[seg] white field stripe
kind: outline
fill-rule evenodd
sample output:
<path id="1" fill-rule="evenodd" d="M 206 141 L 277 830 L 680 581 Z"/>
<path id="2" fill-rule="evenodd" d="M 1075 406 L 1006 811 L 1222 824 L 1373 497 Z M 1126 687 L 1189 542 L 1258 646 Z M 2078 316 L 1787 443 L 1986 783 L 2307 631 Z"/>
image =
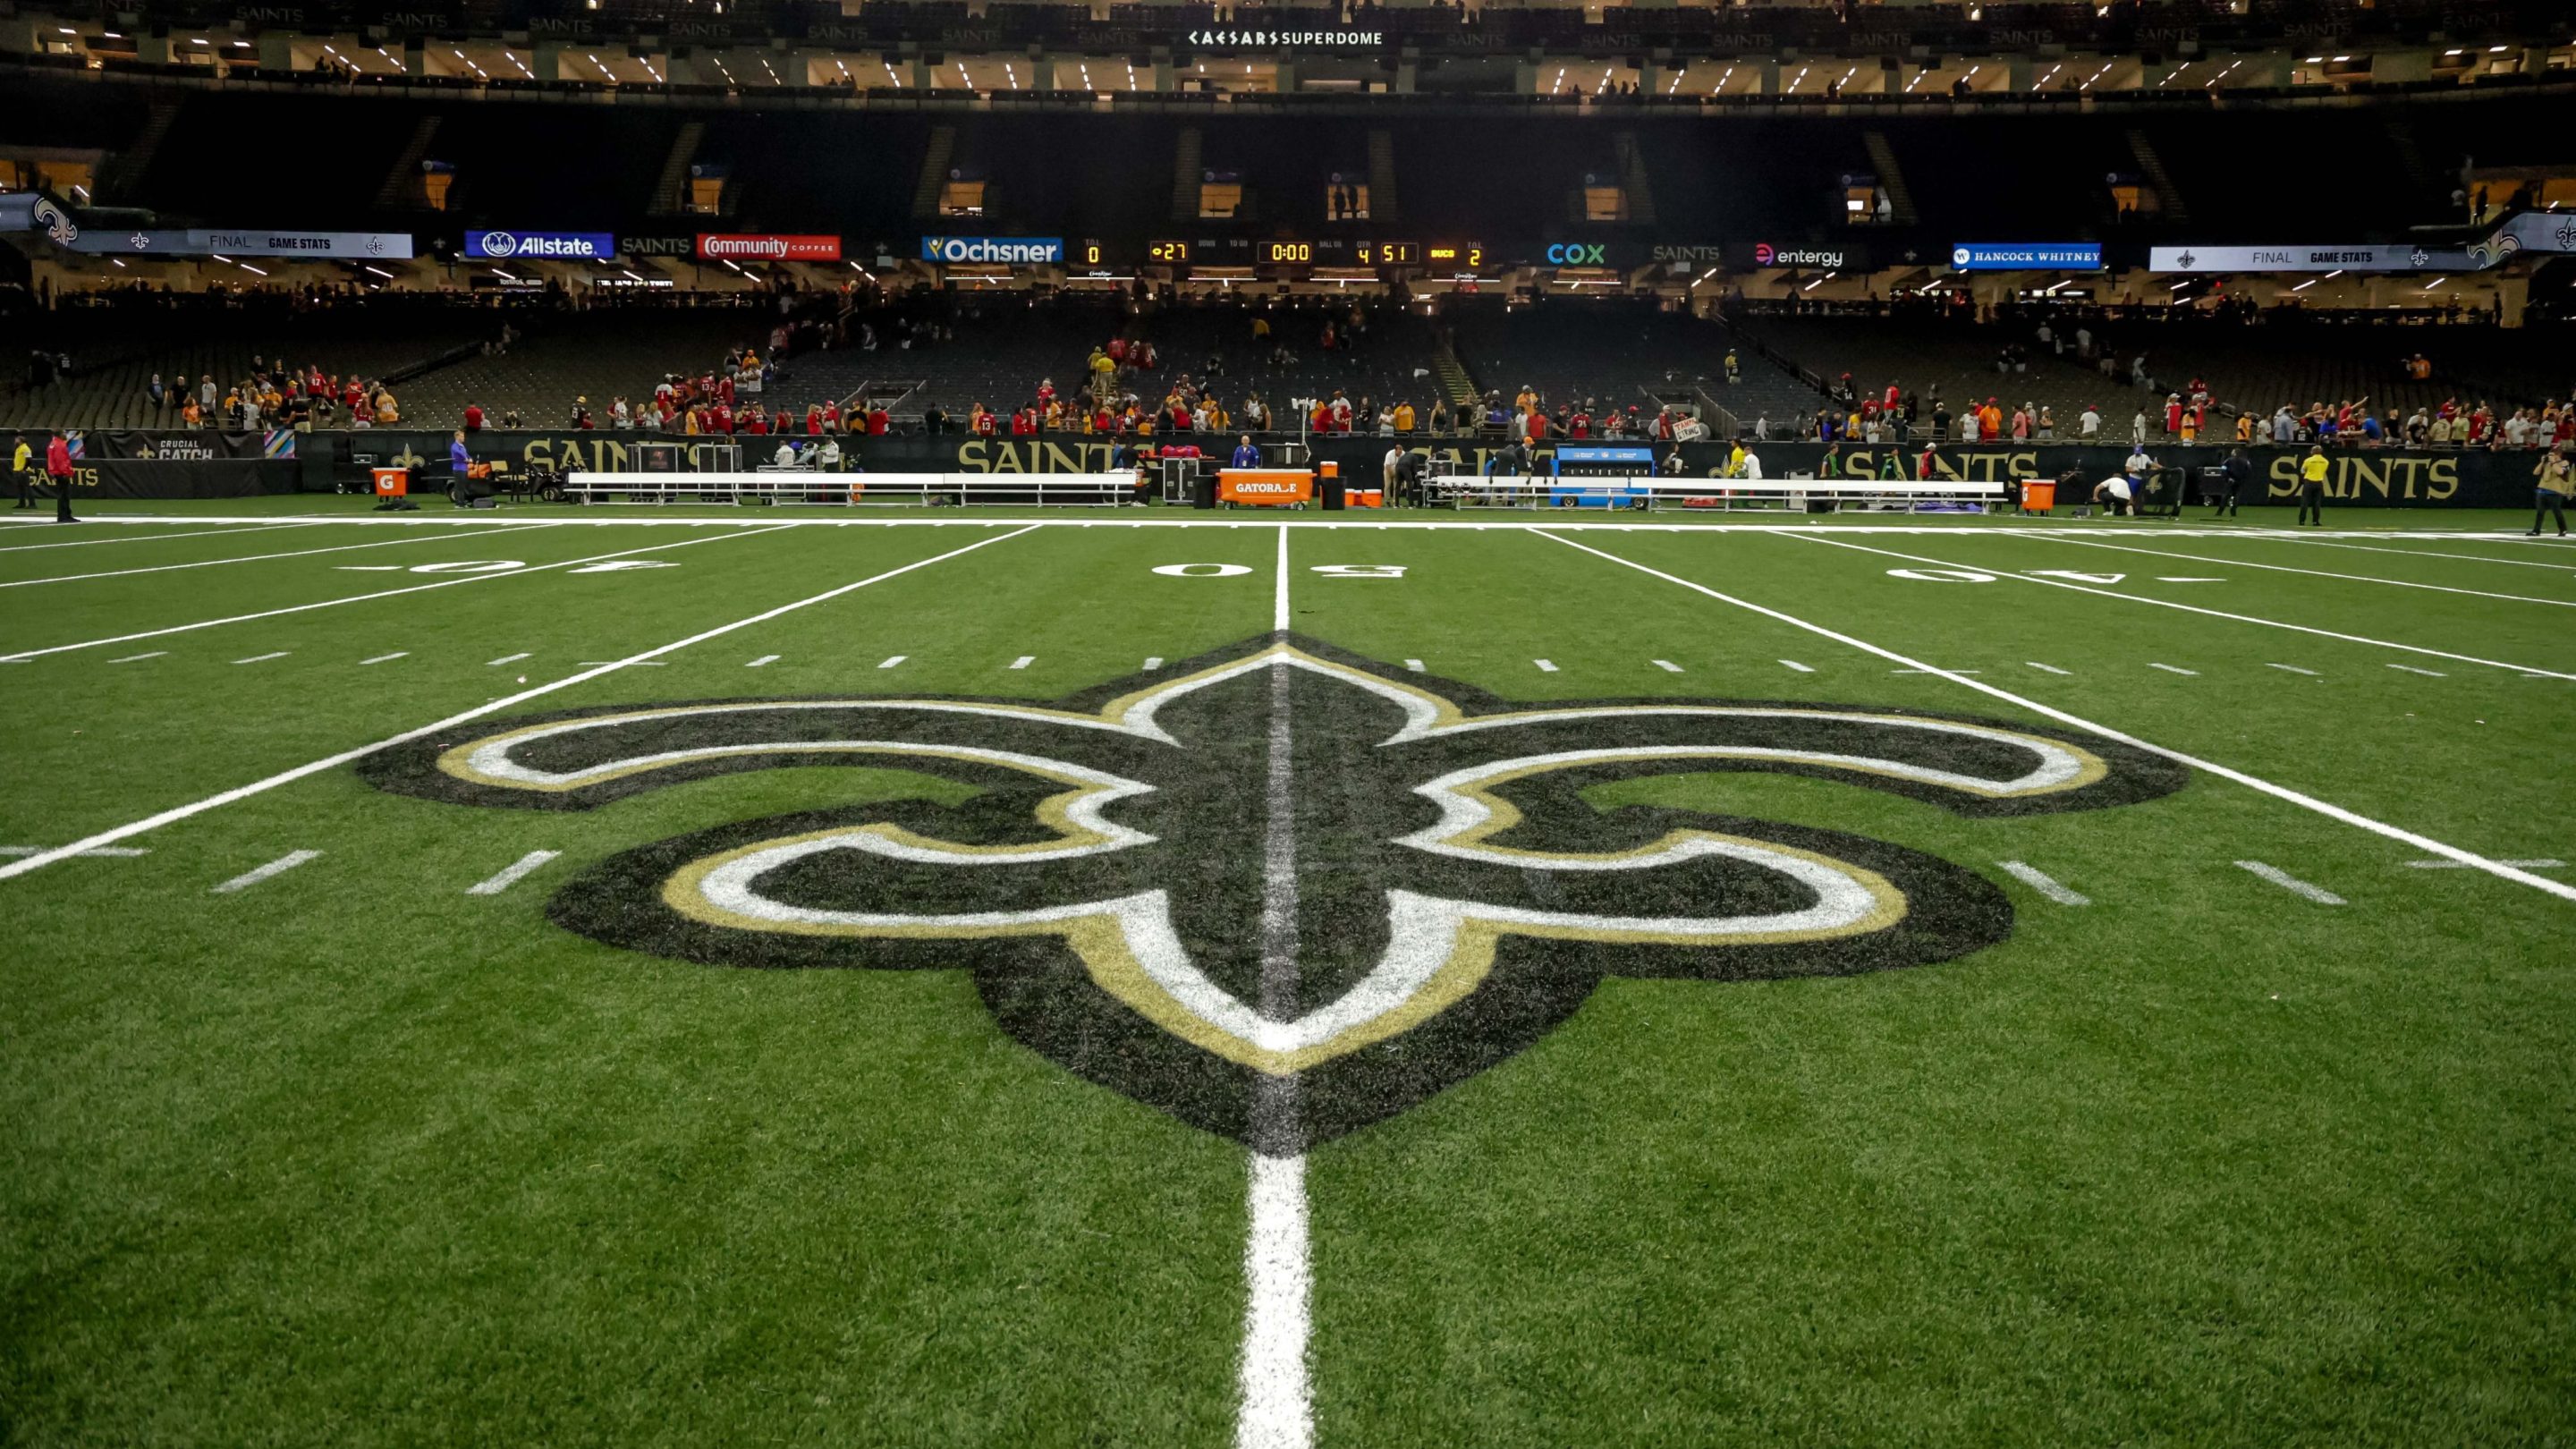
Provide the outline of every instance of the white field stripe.
<path id="1" fill-rule="evenodd" d="M 1426 669 L 1423 660 L 1410 658 L 1403 661 L 1405 668 L 1412 672 L 1422 672 Z"/>
<path id="2" fill-rule="evenodd" d="M 2338 906 L 2346 904 L 2344 899 L 2323 888 L 2297 878 L 2264 862 L 2252 860 L 2239 860 L 2233 863 L 2258 877 L 2300 896 L 2320 904 Z"/>
<path id="3" fill-rule="evenodd" d="M 1810 666 L 1797 661 L 1781 658 L 1780 663 L 1794 671 L 1805 673 L 1811 673 L 1816 671 Z"/>
<path id="4" fill-rule="evenodd" d="M 2443 678 L 2448 676 L 2440 671 L 2428 670 L 2412 666 L 2391 663 L 2386 666 L 2390 669 L 2430 677 Z"/>
<path id="5" fill-rule="evenodd" d="M 764 655 L 747 662 L 745 667 L 750 668 L 764 667 L 778 660 L 781 656 L 774 654 Z"/>
<path id="6" fill-rule="evenodd" d="M 2145 606 L 2159 607 L 2359 644 L 2562 679 L 2576 680 L 2576 674 L 2563 673 L 2451 652 L 2207 608 L 2140 595 L 2121 593 L 2062 580 L 1989 567 L 1979 571 L 1994 572 L 2007 579 L 2076 591 Z M 1967 567 L 1947 561 L 1871 547 L 1813 533 L 1788 534 L 1805 541 L 1948 568 Z"/>
<path id="7" fill-rule="evenodd" d="M 2502 863 L 2524 869 L 2550 869 L 2563 867 L 2567 862 L 2554 858 L 2531 858 L 2527 859 L 2506 859 Z M 2422 869 L 2456 869 L 2463 868 L 2459 862 L 2440 859 L 2423 859 L 2404 862 L 2408 867 Z"/>
<path id="8" fill-rule="evenodd" d="M 408 657 L 408 651 L 396 651 L 360 661 L 361 665 L 371 665 Z"/>
<path id="9" fill-rule="evenodd" d="M 1892 674 L 1901 675 L 1935 673 L 1954 673 L 1962 675 L 1975 675 L 1981 673 L 1981 670 L 1969 669 L 1950 671 L 1944 671 L 1929 669 L 1900 668 L 1892 670 Z"/>
<path id="10" fill-rule="evenodd" d="M 1678 673 L 1684 672 L 1682 667 L 1670 661 L 1655 658 L 1651 663 L 1667 672 Z"/>
<path id="11" fill-rule="evenodd" d="M 152 651 L 144 653 L 127 656 L 107 661 L 112 664 L 119 664 L 142 661 L 166 656 L 169 651 Z"/>
<path id="12" fill-rule="evenodd" d="M 894 668 L 906 660 L 908 656 L 902 655 L 895 655 L 887 658 L 877 666 L 881 670 Z"/>
<path id="13" fill-rule="evenodd" d="M 1558 672 L 1558 666 L 1548 659 L 1540 658 L 1533 661 L 1536 667 L 1542 672 L 1547 672 L 1551 673 Z"/>
<path id="14" fill-rule="evenodd" d="M 72 547 L 106 543 L 135 543 L 212 536 L 220 534 L 234 536 L 293 528 L 309 528 L 333 521 L 324 519 L 309 519 L 268 525 L 219 528 L 194 532 L 150 535 L 120 538 L 103 537 L 72 540 L 54 543 L 0 546 L 0 552 L 9 552 Z"/>
<path id="15" fill-rule="evenodd" d="M 1143 668 L 1146 672 L 1159 669 L 1164 664 L 1164 659 L 1160 656 L 1150 656 L 1144 661 Z"/>
<path id="16" fill-rule="evenodd" d="M 521 652 L 497 658 L 487 663 L 487 667 L 502 666 L 532 657 L 531 653 Z"/>
<path id="17" fill-rule="evenodd" d="M 2343 823 L 2575 903 L 2576 887 L 2535 875 L 2505 863 L 2357 813 L 2235 769 L 2147 741 L 1989 683 L 1936 670 L 1964 687 L 2065 725 L 2122 743 L 2244 786 Z M 1535 527 L 1533 533 L 1725 603 L 1896 663 L 1924 667 L 1910 657 L 1784 612 L 1753 603 Z"/>
<path id="18" fill-rule="evenodd" d="M 274 877 L 318 857 L 322 853 L 316 850 L 297 850 L 213 887 L 213 893 L 235 893 Z M 40 854 L 6 868 L 12 871 L 31 869 L 46 858 Z"/>
<path id="19" fill-rule="evenodd" d="M 1289 528 L 1284 523 L 1279 526 L 1275 566 L 1274 606 L 1272 627 L 1274 631 L 1287 631 L 1291 623 L 1289 567 Z"/>
<path id="20" fill-rule="evenodd" d="M 496 895 L 559 856 L 561 852 L 549 850 L 536 850 L 528 853 L 509 866 L 469 888 L 466 894 L 482 896 Z"/>
<path id="21" fill-rule="evenodd" d="M 240 563 L 286 559 L 364 549 L 371 549 L 426 542 L 451 541 L 492 536 L 496 533 L 551 527 L 544 523 L 525 523 L 506 529 L 488 531 L 478 534 L 444 534 L 324 547 L 312 549 L 88 573 L 76 575 L 0 582 L 0 588 L 72 582 L 193 569 Z"/>
<path id="22" fill-rule="evenodd" d="M 2051 541 L 2173 559 L 2251 568 L 2332 579 L 2459 594 L 2495 600 L 2527 602 L 2564 607 L 2576 607 L 2576 600 L 2543 598 L 2416 582 L 2260 563 L 2251 561 L 2174 553 L 2092 540 L 2064 539 Z M 2179 582 L 2194 582 L 2206 580 L 2167 580 Z"/>
<path id="23" fill-rule="evenodd" d="M 2027 667 L 2054 675 L 2067 676 L 2072 672 L 2054 666 L 2034 661 L 2026 661 Z"/>
<path id="24" fill-rule="evenodd" d="M 148 848 L 105 847 L 82 851 L 83 856 L 125 858 L 140 857 L 150 853 Z M 46 847 L 30 846 L 0 846 L 0 856 L 30 856 L 41 853 Z"/>
<path id="25" fill-rule="evenodd" d="M 1247 1305 L 1236 1449 L 1306 1449 L 1314 1440 L 1306 1357 L 1310 1331 L 1311 1271 L 1304 1156 L 1274 1157 L 1250 1154 L 1249 1229 L 1245 1258 Z"/>
<path id="26" fill-rule="evenodd" d="M 1007 668 L 1011 670 L 1023 670 L 1029 667 L 1035 660 L 1035 656 L 1019 656 Z"/>
<path id="27" fill-rule="evenodd" d="M 290 656 L 291 651 L 275 651 L 231 661 L 236 665 L 251 664 Z"/>
<path id="28" fill-rule="evenodd" d="M 2162 663 L 2150 661 L 2149 667 L 2171 673 L 2193 677 L 2198 677 L 2198 671 Z"/>
<path id="29" fill-rule="evenodd" d="M 2023 862 L 2010 860 L 1999 862 L 2000 867 L 2047 898 L 2061 905 L 2081 907 L 2091 903 L 2087 897 L 2065 886 L 2046 874 Z"/>
<path id="30" fill-rule="evenodd" d="M 147 631 L 22 652 L 4 657 L 15 659 L 31 658 L 306 612 L 444 588 L 486 583 L 623 557 L 776 531 L 789 525 L 770 525 L 593 556 L 537 565 L 508 571 L 459 576 L 426 583 Z"/>
<path id="31" fill-rule="evenodd" d="M 2320 677 L 2317 671 L 2307 669 L 2297 666 L 2274 662 L 2268 662 L 2267 667 L 2311 677 Z"/>
<path id="32" fill-rule="evenodd" d="M 584 667 L 619 663 L 619 660 L 584 660 L 576 661 L 577 664 Z M 642 661 L 637 663 L 637 667 L 665 667 L 666 661 Z"/>
<path id="33" fill-rule="evenodd" d="M 2509 566 L 2541 568 L 2565 572 L 2570 568 L 2567 564 L 2542 562 L 2528 559 L 2509 559 L 2478 555 L 2464 555 L 2409 548 L 2389 548 L 2285 533 L 2277 536 L 2265 535 L 2266 541 L 2290 541 L 2313 547 L 2331 547 L 2414 558 L 2438 558 Z"/>
<path id="34" fill-rule="evenodd" d="M 1032 523 L 929 558 L 920 560 L 716 627 L 600 667 L 589 669 L 509 695 L 417 728 L 328 756 L 245 785 L 106 830 L 67 845 L 0 867 L 0 880 L 22 875 L 84 850 L 116 843 L 293 782 L 600 677 L 633 664 L 645 662 L 744 629 L 1035 530 L 1047 525 Z"/>

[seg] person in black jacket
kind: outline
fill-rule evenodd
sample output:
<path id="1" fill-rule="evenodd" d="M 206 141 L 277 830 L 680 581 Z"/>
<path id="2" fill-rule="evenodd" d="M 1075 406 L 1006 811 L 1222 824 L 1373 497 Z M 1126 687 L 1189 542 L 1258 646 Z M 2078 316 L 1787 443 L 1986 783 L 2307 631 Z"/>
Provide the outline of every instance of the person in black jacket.
<path id="1" fill-rule="evenodd" d="M 2240 501 L 2254 480 L 2254 469 L 2244 449 L 2237 447 L 2221 465 L 2224 476 L 2223 491 L 2213 500 L 2216 510 L 2212 516 L 2236 516 Z"/>

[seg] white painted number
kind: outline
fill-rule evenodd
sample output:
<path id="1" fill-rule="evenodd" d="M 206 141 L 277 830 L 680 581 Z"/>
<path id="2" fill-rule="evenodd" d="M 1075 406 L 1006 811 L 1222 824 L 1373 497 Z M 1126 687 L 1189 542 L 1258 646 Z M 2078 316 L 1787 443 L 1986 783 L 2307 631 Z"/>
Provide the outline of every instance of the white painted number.
<path id="1" fill-rule="evenodd" d="M 489 561 L 454 561 L 430 563 L 413 566 L 409 571 L 418 574 L 459 574 L 488 573 L 525 568 L 524 562 L 512 560 Z"/>
<path id="2" fill-rule="evenodd" d="M 1919 569 L 1898 568 L 1887 570 L 1889 576 L 1914 580 L 1940 582 L 1984 583 L 1995 581 L 1995 575 L 1966 569 L 1949 568 Z"/>
<path id="3" fill-rule="evenodd" d="M 1332 577 L 1355 578 L 1401 578 L 1405 572 L 1405 566 L 1391 565 L 1353 565 L 1335 564 L 1312 566 L 1312 572 Z"/>
<path id="4" fill-rule="evenodd" d="M 1156 566 L 1152 570 L 1155 574 L 1178 577 L 1226 577 L 1244 575 L 1253 572 L 1249 566 L 1237 564 L 1211 563 L 1192 563 Z"/>

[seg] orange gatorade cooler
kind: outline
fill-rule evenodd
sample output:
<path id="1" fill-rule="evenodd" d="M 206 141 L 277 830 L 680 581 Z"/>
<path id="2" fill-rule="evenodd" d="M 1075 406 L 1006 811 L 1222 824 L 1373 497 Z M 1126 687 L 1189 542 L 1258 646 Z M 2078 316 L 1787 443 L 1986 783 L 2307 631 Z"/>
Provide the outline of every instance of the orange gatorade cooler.
<path id="1" fill-rule="evenodd" d="M 2021 484 L 2022 513 L 2045 513 L 2050 512 L 2054 506 L 2056 485 L 2054 481 L 2031 481 Z"/>
<path id="2" fill-rule="evenodd" d="M 401 498 L 407 496 L 409 469 L 401 467 L 377 467 L 372 470 L 374 493 L 381 498 Z"/>

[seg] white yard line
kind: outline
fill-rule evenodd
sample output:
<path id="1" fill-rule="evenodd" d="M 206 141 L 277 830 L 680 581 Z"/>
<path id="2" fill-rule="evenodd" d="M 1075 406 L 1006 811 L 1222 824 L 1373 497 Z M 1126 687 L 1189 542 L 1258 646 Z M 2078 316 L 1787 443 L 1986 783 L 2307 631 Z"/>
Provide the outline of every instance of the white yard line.
<path id="1" fill-rule="evenodd" d="M 1278 531 L 1275 564 L 1274 608 L 1272 627 L 1274 631 L 1285 631 L 1290 628 L 1289 525 L 1281 524 Z"/>
<path id="2" fill-rule="evenodd" d="M 317 850 L 298 850 L 213 887 L 213 893 L 235 893 L 265 881 L 318 857 L 322 853 Z M 39 854 L 5 869 L 15 871 L 32 868 L 46 857 Z"/>
<path id="3" fill-rule="evenodd" d="M 2141 605 L 2178 610 L 2206 616 L 2387 649 L 2574 681 L 2576 675 L 2330 630 L 2202 607 L 2140 595 L 2130 594 L 1989 566 L 1977 570 L 2021 582 L 2070 590 Z M 1789 535 L 1805 541 L 1947 568 L 1970 567 L 1947 561 L 1856 544 L 1811 533 Z"/>
<path id="4" fill-rule="evenodd" d="M 284 552 L 44 578 L 0 582 L 0 588 L 83 581 L 202 568 L 231 564 L 295 558 L 363 549 L 371 549 L 427 542 L 461 541 L 471 536 L 463 534 L 442 534 Z M 542 523 L 527 523 L 508 529 L 487 531 L 480 537 L 488 537 L 497 532 L 509 532 L 550 527 Z"/>
<path id="5" fill-rule="evenodd" d="M 708 542 L 755 536 L 789 525 L 774 525 L 764 528 L 718 534 L 500 572 L 473 574 L 376 592 L 215 619 L 0 656 L 10 659 L 30 659 L 44 656 L 347 605 L 432 590 L 523 577 L 542 572 Z"/>
<path id="6" fill-rule="evenodd" d="M 2575 903 L 2576 888 L 2403 828 L 2382 822 L 2227 766 L 2164 747 L 1980 680 L 1935 670 L 1963 687 L 2028 710 L 2045 718 L 2140 749 L 2233 782 L 2326 817 Z M 1531 529 L 1537 535 L 1725 603 L 1898 664 L 1931 669 L 1908 656 L 1789 614 L 1744 600 L 1545 530 Z"/>
<path id="7" fill-rule="evenodd" d="M 466 894 L 482 896 L 496 895 L 559 856 L 562 852 L 550 850 L 536 850 L 527 853 L 509 866 L 469 888 Z"/>
<path id="8" fill-rule="evenodd" d="M 148 848 L 102 847 L 79 852 L 82 856 L 125 858 L 141 857 L 150 853 Z M 0 846 L 0 856 L 16 857 L 37 855 L 48 848 L 37 846 Z"/>
<path id="9" fill-rule="evenodd" d="M 2069 676 L 2071 672 L 2057 667 L 2035 661 L 2026 661 L 2027 667 L 2054 675 Z"/>
<path id="10" fill-rule="evenodd" d="M 0 880 L 25 874 L 83 851 L 116 843 L 439 732 L 603 676 L 726 635 L 1036 530 L 1046 525 L 1033 523 L 725 624 L 623 659 L 508 695 L 426 725 L 309 762 L 304 765 L 101 832 L 75 842 L 0 867 Z"/>
<path id="11" fill-rule="evenodd" d="M 218 528 L 186 533 L 173 533 L 120 538 L 97 537 L 40 544 L 9 545 L 0 548 L 0 552 L 10 552 L 73 547 L 107 543 L 135 543 L 223 535 L 236 536 L 292 528 L 303 528 L 340 520 L 307 519 L 293 522 L 269 524 L 265 526 Z"/>
<path id="12" fill-rule="evenodd" d="M 2542 598 L 2417 582 L 2261 563 L 2245 560 L 2183 554 L 2095 540 L 2057 539 L 2049 541 L 2145 555 L 2179 561 L 2193 561 L 2356 582 L 2465 595 L 2494 600 L 2526 602 L 2561 607 L 2576 607 L 2576 600 Z M 2207 580 L 2166 580 L 2173 582 L 2195 582 Z"/>
<path id="13" fill-rule="evenodd" d="M 2340 906 L 2347 903 L 2343 898 L 2323 888 L 2297 878 L 2264 862 L 2252 860 L 2239 860 L 2234 863 L 2239 867 L 2260 878 L 2302 897 L 2323 905 Z"/>
<path id="14" fill-rule="evenodd" d="M 2077 907 L 2090 905 L 2089 898 L 2065 886 L 2046 874 L 2023 862 L 2009 860 L 1998 862 L 2001 868 L 2045 897 L 2061 905 Z"/>
<path id="15" fill-rule="evenodd" d="M 363 665 L 372 665 L 384 662 L 388 662 L 409 656 L 408 651 L 396 651 L 359 661 Z"/>
<path id="16" fill-rule="evenodd" d="M 2525 859 L 2507 859 L 2502 863 L 2524 869 L 2551 869 L 2563 867 L 2567 862 L 2556 858 L 2529 858 Z M 2459 862 L 2441 859 L 2423 859 L 2404 862 L 2408 867 L 2422 869 L 2456 869 L 2463 868 Z"/>

